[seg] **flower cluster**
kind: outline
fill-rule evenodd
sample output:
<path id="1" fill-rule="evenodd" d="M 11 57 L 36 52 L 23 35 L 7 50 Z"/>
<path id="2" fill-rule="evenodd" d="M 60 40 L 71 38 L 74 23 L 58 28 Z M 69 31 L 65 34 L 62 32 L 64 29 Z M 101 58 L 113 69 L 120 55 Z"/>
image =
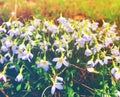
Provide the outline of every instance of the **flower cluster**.
<path id="1" fill-rule="evenodd" d="M 120 68 L 118 64 L 120 63 L 120 52 L 119 45 L 120 37 L 116 31 L 117 26 L 114 24 L 112 25 L 108 23 L 103 21 L 103 24 L 100 28 L 98 22 L 88 20 L 76 21 L 62 17 L 58 18 L 60 19 L 57 19 L 58 24 L 54 24 L 53 21 L 42 21 L 39 19 L 35 19 L 28 22 L 24 24 L 18 21 L 10 22 L 12 21 L 4 22 L 0 27 L 0 64 L 3 68 L 4 67 L 2 72 L 0 74 L 0 79 L 1 79 L 5 82 L 7 81 L 7 77 L 6 75 L 7 69 L 11 69 L 11 67 L 12 67 L 18 70 L 15 71 L 20 71 L 16 77 L 15 76 L 15 81 L 20 82 L 24 81 L 25 79 L 24 75 L 27 70 L 25 67 L 31 64 L 36 66 L 37 70 L 41 70 L 44 72 L 48 72 L 48 75 L 57 75 L 58 71 L 62 72 L 61 71 L 65 68 L 69 68 L 72 64 L 77 64 L 77 62 L 73 61 L 78 59 L 87 64 L 86 67 L 88 71 L 89 72 L 93 72 L 100 73 L 96 69 L 99 65 L 102 66 L 110 67 L 110 74 L 115 80 L 119 80 L 120 78 Z M 51 89 L 51 93 L 54 94 L 56 89 L 63 90 L 62 81 L 65 76 L 61 77 L 55 76 L 54 78 L 50 77 L 51 81 L 53 85 Z M 23 71 L 23 66 L 20 65 L 24 63 L 24 69 Z M 74 55 L 78 53 L 81 52 L 80 55 Z M 87 60 L 82 60 L 83 57 L 87 58 L 85 59 Z"/>

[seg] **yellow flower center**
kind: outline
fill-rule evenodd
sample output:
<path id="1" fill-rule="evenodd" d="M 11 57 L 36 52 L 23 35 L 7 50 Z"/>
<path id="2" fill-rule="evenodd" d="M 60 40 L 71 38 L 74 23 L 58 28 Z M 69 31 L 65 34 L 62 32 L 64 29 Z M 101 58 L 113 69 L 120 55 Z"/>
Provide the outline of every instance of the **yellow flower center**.
<path id="1" fill-rule="evenodd" d="M 64 62 L 63 58 L 59 58 L 58 62 L 63 63 Z"/>
<path id="2" fill-rule="evenodd" d="M 47 65 L 47 62 L 45 61 L 42 62 L 43 65 Z"/>
<path id="3" fill-rule="evenodd" d="M 21 54 L 24 52 L 21 50 L 19 50 L 18 53 Z"/>

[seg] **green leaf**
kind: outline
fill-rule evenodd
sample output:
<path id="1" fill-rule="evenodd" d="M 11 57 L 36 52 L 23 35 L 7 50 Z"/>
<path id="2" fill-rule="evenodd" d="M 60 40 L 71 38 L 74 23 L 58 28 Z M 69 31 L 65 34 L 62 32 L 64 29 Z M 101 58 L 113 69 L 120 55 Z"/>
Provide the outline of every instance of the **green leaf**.
<path id="1" fill-rule="evenodd" d="M 9 83 L 7 82 L 3 84 L 3 87 L 7 86 Z"/>
<path id="2" fill-rule="evenodd" d="M 21 88 L 21 84 L 19 84 L 16 88 L 16 89 L 18 92 Z"/>

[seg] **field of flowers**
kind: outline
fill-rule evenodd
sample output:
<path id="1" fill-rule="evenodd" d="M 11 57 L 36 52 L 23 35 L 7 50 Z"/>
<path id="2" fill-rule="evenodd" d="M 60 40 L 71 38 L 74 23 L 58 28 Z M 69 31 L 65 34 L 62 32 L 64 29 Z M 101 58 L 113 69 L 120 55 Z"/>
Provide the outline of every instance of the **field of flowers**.
<path id="1" fill-rule="evenodd" d="M 59 10 L 63 15 L 58 12 L 58 14 L 50 17 L 51 9 L 48 13 L 49 10 L 42 8 L 48 12 L 44 13 L 49 16 L 44 18 L 44 14 L 41 17 L 39 13 L 32 16 L 29 14 L 24 14 L 21 21 L 20 15 L 22 13 L 18 13 L 16 7 L 13 13 L 12 12 L 12 17 L 8 15 L 9 19 L 5 17 L 2 20 L 0 27 L 0 97 L 120 97 L 120 38 L 119 27 L 117 16 L 113 17 L 112 19 L 108 18 L 103 18 L 99 21 L 97 21 L 98 18 L 94 16 L 97 19 L 89 18 L 85 15 L 81 15 L 84 17 L 79 17 L 79 19 L 74 17 L 68 18 L 63 11 L 65 9 Z M 84 5 L 89 5 L 84 2 L 98 2 L 93 0 L 86 1 L 81 3 Z M 53 0 L 49 0 L 46 4 L 51 4 Z M 32 2 L 30 1 L 39 2 L 36 0 L 27 0 L 27 2 Z M 0 5 L 5 2 L 3 1 L 0 2 Z M 77 12 L 72 15 L 77 16 Z M 62 6 L 62 3 L 58 0 L 58 1 Z M 24 6 L 25 2 L 21 2 Z M 20 2 L 17 2 L 19 7 Z M 102 0 L 100 4 L 104 1 L 106 0 Z M 24 21 L 25 17 L 28 19 Z M 79 3 L 79 0 L 75 1 Z M 33 4 L 31 8 L 33 8 L 34 2 Z M 12 0 L 11 5 L 14 1 Z M 58 3 L 54 2 L 56 5 Z M 120 9 L 118 6 L 116 8 Z M 2 13 L 0 19 L 3 15 Z M 111 0 L 108 2 L 112 2 Z M 94 3 L 92 3 L 94 7 Z M 6 6 L 4 4 L 2 6 Z M 109 20 L 110 22 L 106 21 Z"/>

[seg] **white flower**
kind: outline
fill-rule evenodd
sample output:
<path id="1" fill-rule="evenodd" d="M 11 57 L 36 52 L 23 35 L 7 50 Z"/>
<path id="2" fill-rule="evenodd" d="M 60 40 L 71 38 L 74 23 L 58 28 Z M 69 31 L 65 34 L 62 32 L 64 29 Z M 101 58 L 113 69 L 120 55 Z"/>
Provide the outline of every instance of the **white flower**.
<path id="1" fill-rule="evenodd" d="M 114 67 L 113 69 L 112 67 L 111 74 L 116 78 L 114 79 L 119 80 L 120 78 L 120 69 L 118 67 Z"/>
<path id="2" fill-rule="evenodd" d="M 41 20 L 39 19 L 35 19 L 33 22 L 34 26 L 37 27 L 41 24 Z"/>
<path id="3" fill-rule="evenodd" d="M 43 67 L 42 68 L 46 71 L 48 71 L 49 67 L 49 65 L 53 65 L 51 63 L 45 60 L 41 60 L 40 62 L 36 62 L 37 66 L 37 68 Z"/>
<path id="4" fill-rule="evenodd" d="M 93 72 L 94 70 L 94 68 L 92 67 L 87 67 L 87 71 L 89 72 Z"/>
<path id="5" fill-rule="evenodd" d="M 100 64 L 100 65 L 104 65 L 103 61 L 100 59 L 99 55 L 98 53 L 97 58 L 95 62 L 95 65 Z"/>
<path id="6" fill-rule="evenodd" d="M 89 65 L 91 66 L 89 67 L 94 67 L 95 65 L 95 63 L 93 61 L 93 57 L 86 63 Z"/>
<path id="7" fill-rule="evenodd" d="M 119 47 L 115 46 L 115 47 L 111 49 L 111 54 L 116 56 L 120 56 Z"/>
<path id="8" fill-rule="evenodd" d="M 84 47 L 85 45 L 85 39 L 83 38 L 78 38 L 80 39 L 76 39 L 76 41 L 74 45 L 77 45 L 77 49 L 78 51 L 79 47 Z"/>
<path id="9" fill-rule="evenodd" d="M 1 49 L 3 52 L 7 52 L 8 50 L 8 48 L 4 45 L 2 45 Z"/>
<path id="10" fill-rule="evenodd" d="M 108 61 L 113 59 L 113 58 L 109 56 L 105 56 L 104 61 L 105 64 L 108 64 Z"/>
<path id="11" fill-rule="evenodd" d="M 94 21 L 91 25 L 91 29 L 94 31 L 96 31 L 98 27 L 99 23 L 95 22 Z"/>
<path id="12" fill-rule="evenodd" d="M 56 64 L 56 68 L 59 69 L 62 67 L 62 64 L 66 66 L 67 67 L 69 63 L 66 61 L 66 57 L 62 58 L 64 57 L 59 57 L 61 58 L 55 58 L 51 61 L 58 62 Z"/>
<path id="13" fill-rule="evenodd" d="M 5 74 L 2 72 L 0 72 L 0 80 L 1 78 L 4 82 L 8 82 L 7 81 Z"/>
<path id="14" fill-rule="evenodd" d="M 90 49 L 86 49 L 85 51 L 85 55 L 88 56 L 92 55 L 92 51 Z"/>
<path id="15" fill-rule="evenodd" d="M 46 41 L 43 42 L 40 42 L 40 49 L 43 50 L 47 50 L 49 45 L 51 44 Z"/>
<path id="16" fill-rule="evenodd" d="M 20 82 L 23 80 L 23 76 L 20 72 L 15 79 L 15 81 Z"/>
<path id="17" fill-rule="evenodd" d="M 33 58 L 33 54 L 30 52 L 26 50 L 22 53 L 22 59 L 24 60 L 28 60 L 30 63 L 32 58 Z"/>
<path id="18" fill-rule="evenodd" d="M 56 49 L 56 52 L 64 52 L 66 50 L 62 47 L 60 47 Z"/>
<path id="19" fill-rule="evenodd" d="M 51 94 L 53 95 L 57 87 L 58 90 L 62 90 L 63 88 L 62 83 L 63 79 L 64 78 L 55 76 L 55 78 L 51 78 L 53 85 L 51 89 Z"/>

